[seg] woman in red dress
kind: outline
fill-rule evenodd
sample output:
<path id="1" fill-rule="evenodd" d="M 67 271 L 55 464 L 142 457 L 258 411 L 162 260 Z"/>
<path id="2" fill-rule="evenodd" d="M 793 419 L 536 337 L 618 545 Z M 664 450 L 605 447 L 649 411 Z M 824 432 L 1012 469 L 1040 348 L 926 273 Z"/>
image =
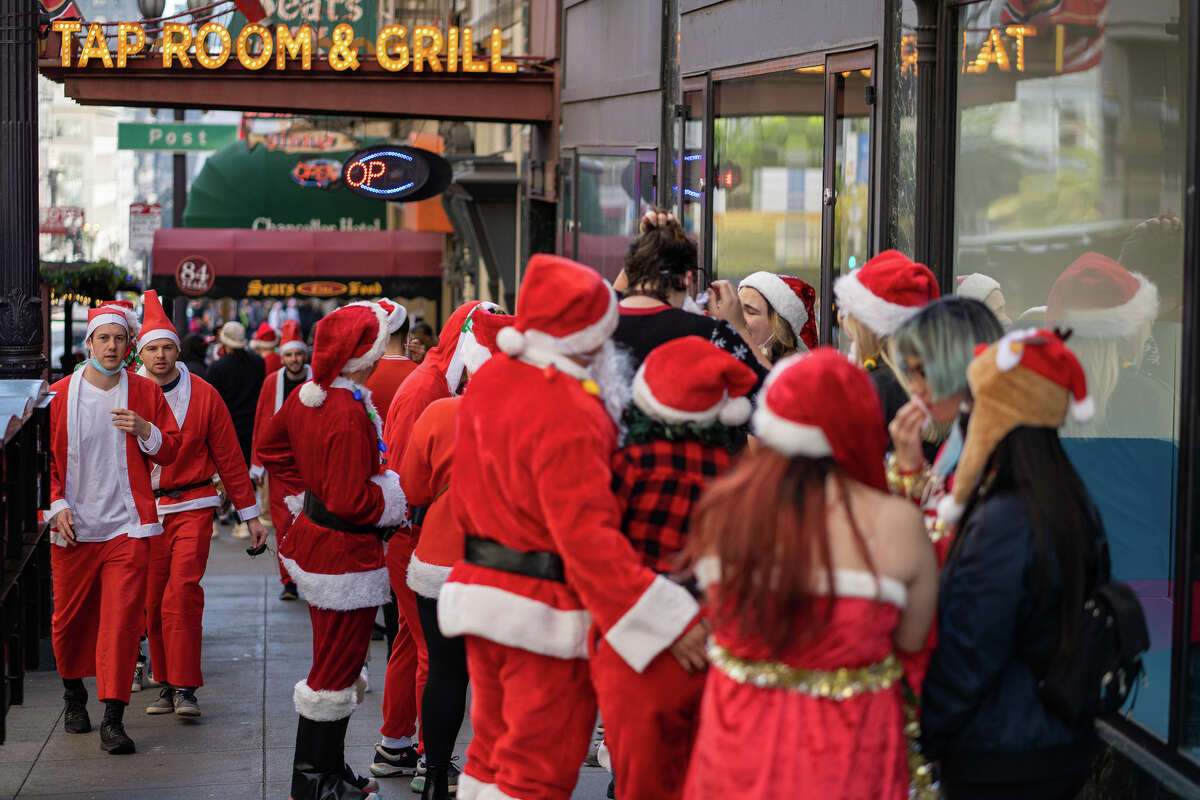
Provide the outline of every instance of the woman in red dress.
<path id="1" fill-rule="evenodd" d="M 744 798 L 808 797 L 903 800 L 910 790 L 899 654 L 923 647 L 936 604 L 936 561 L 918 510 L 910 502 L 887 495 L 883 464 L 887 443 L 880 406 L 868 375 L 831 349 L 782 360 L 768 378 L 753 422 L 762 447 L 743 458 L 730 474 L 714 483 L 697 508 L 690 545 L 701 582 L 707 584 L 712 611 L 711 667 L 701 710 L 701 722 L 684 792 L 686 798 L 733 796 Z"/>

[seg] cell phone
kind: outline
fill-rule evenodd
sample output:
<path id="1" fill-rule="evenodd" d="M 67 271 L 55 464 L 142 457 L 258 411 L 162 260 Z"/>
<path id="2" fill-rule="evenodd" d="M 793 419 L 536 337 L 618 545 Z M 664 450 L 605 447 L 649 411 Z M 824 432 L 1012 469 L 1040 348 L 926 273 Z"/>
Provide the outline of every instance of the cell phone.
<path id="1" fill-rule="evenodd" d="M 247 555 L 252 558 L 262 554 L 267 549 L 267 545 L 265 542 L 257 547 L 247 547 L 246 550 Z"/>

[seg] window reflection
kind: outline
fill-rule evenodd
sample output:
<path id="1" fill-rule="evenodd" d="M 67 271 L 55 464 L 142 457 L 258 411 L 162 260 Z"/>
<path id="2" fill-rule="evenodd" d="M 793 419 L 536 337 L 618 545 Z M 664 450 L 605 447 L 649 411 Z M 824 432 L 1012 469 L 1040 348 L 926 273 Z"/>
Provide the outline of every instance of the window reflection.
<path id="1" fill-rule="evenodd" d="M 1184 205 L 1186 49 L 1180 39 L 1180 4 L 1116 0 L 1053 4 L 991 0 L 959 10 L 958 119 L 955 195 L 955 266 L 962 293 L 982 292 L 981 300 L 1004 303 L 1014 325 L 1055 324 L 1076 331 L 1068 343 L 1083 363 L 1098 412 L 1093 423 L 1065 428 L 1063 442 L 1100 508 L 1109 537 L 1115 578 L 1129 582 L 1143 603 L 1151 629 L 1152 648 L 1145 661 L 1149 677 L 1131 717 L 1164 739 L 1167 728 L 1174 591 L 1172 586 L 1178 441 L 1180 294 L 1183 264 L 1182 233 L 1177 216 Z M 1190 721 L 1200 728 L 1200 705 Z"/>
<path id="2" fill-rule="evenodd" d="M 577 260 L 594 268 L 611 281 L 618 275 L 623 265 L 624 255 L 630 239 L 635 234 L 638 207 L 635 197 L 635 158 L 631 156 L 601 156 L 579 155 L 576 173 L 578 217 Z"/>

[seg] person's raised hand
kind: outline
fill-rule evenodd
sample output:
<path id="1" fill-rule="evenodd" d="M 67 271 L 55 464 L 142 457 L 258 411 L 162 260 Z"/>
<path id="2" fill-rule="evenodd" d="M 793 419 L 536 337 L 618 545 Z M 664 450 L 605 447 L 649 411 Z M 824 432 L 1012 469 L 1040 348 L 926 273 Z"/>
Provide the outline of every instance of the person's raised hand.
<path id="1" fill-rule="evenodd" d="M 707 639 L 711 629 L 707 620 L 701 619 L 691 628 L 687 631 L 670 647 L 670 651 L 688 673 L 693 673 L 704 670 L 708 663 L 706 651 Z"/>
<path id="2" fill-rule="evenodd" d="M 917 399 L 911 399 L 900 408 L 888 428 L 892 443 L 897 467 L 903 472 L 914 472 L 920 469 L 924 462 L 924 453 L 922 443 L 922 431 L 929 419 L 928 411 Z"/>
<path id="3" fill-rule="evenodd" d="M 677 221 L 675 215 L 669 212 L 660 211 L 656 209 L 650 209 L 641 219 L 639 227 L 639 232 L 643 234 L 654 228 L 663 227 L 671 223 Z"/>
<path id="4" fill-rule="evenodd" d="M 111 413 L 116 427 L 126 433 L 136 435 L 141 441 L 146 441 L 151 436 L 151 428 L 149 423 L 135 412 L 130 409 L 115 409 Z"/>
<path id="5" fill-rule="evenodd" d="M 707 309 L 716 318 L 725 320 L 736 330 L 740 332 L 746 327 L 744 312 L 736 290 L 729 280 L 718 280 L 711 283 L 709 287 L 709 298 Z"/>

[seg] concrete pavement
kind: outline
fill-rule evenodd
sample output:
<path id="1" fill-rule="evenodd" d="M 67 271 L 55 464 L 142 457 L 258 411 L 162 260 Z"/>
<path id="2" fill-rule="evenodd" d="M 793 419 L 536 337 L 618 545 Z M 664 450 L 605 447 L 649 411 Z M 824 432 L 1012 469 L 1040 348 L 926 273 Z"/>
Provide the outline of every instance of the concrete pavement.
<path id="1" fill-rule="evenodd" d="M 269 552 L 252 561 L 245 554 L 245 542 L 232 540 L 226 527 L 214 542 L 204 586 L 206 599 L 203 663 L 206 685 L 197 693 L 204 716 L 191 723 L 171 715 L 149 716 L 143 709 L 157 697 L 157 688 L 134 694 L 126 714 L 126 729 L 138 746 L 135 755 L 110 756 L 99 749 L 98 726 L 104 708 L 95 698 L 95 679 L 87 679 L 94 733 L 68 736 L 62 728 L 62 685 L 56 671 L 35 672 L 26 677 L 25 705 L 12 707 L 7 718 L 8 740 L 0 749 L 0 798 L 54 797 L 60 800 L 91 798 L 98 800 L 202 800 L 287 800 L 296 721 L 292 700 L 293 685 L 307 674 L 311 657 L 311 636 L 305 603 L 278 601 L 279 585 L 274 558 Z M 371 692 L 352 718 L 347 735 L 347 759 L 361 772 L 365 772 L 379 736 L 383 679 L 386 661 L 385 642 L 371 642 Z M 602 800 L 609 776 L 601 769 L 583 767 L 573 800 Z M 415 800 L 407 778 L 381 779 L 384 800 Z M 457 752 L 462 755 L 470 738 L 469 719 L 460 734 Z"/>

